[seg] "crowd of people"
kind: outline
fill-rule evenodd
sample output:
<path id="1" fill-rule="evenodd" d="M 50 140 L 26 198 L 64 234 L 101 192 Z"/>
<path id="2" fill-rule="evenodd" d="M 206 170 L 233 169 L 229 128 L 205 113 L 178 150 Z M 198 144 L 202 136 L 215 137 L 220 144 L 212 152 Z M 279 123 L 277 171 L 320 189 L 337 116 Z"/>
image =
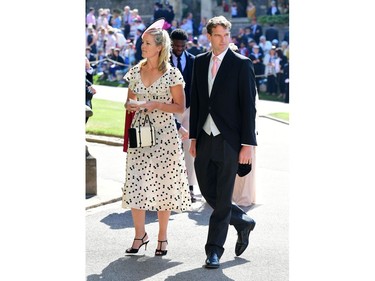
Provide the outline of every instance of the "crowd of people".
<path id="1" fill-rule="evenodd" d="M 181 29 L 187 32 L 188 37 L 186 49 L 191 54 L 196 55 L 211 50 L 211 45 L 208 39 L 206 30 L 207 18 L 203 16 L 198 24 L 194 20 L 193 15 L 190 11 L 181 19 L 176 18 L 172 5 L 164 5 L 155 1 L 153 16 L 149 21 L 145 21 L 139 13 L 138 9 L 125 6 L 122 11 L 118 9 L 99 8 L 96 14 L 95 8 L 90 8 L 86 18 L 86 55 L 94 69 L 94 75 L 99 74 L 100 79 L 124 83 L 122 78 L 128 70 L 142 59 L 141 46 L 142 41 L 140 37 L 148 25 L 153 21 L 159 18 L 165 18 L 164 28 L 169 34 L 176 29 Z M 237 33 L 231 35 L 231 42 L 236 51 L 250 58 L 254 64 L 258 92 L 264 92 L 269 95 L 273 95 L 289 103 L 289 34 L 288 30 L 281 39 L 278 30 L 272 24 L 266 28 L 257 23 L 255 6 L 248 0 L 247 14 L 251 20 L 250 24 L 239 28 Z M 270 15 L 277 15 L 281 12 L 272 1 L 266 12 Z M 226 0 L 221 5 L 225 8 Z"/>

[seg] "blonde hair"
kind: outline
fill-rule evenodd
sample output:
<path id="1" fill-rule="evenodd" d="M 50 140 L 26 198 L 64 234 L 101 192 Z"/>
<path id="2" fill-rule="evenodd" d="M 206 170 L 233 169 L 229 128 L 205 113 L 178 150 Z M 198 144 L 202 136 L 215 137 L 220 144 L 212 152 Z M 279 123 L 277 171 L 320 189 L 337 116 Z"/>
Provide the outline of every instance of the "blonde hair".
<path id="1" fill-rule="evenodd" d="M 171 53 L 171 41 L 168 33 L 166 30 L 151 28 L 153 29 L 147 30 L 146 29 L 145 33 L 152 35 L 154 39 L 156 46 L 162 46 L 162 48 L 159 54 L 158 63 L 158 70 L 164 73 L 167 69 L 168 64 L 169 66 L 169 61 Z M 143 59 L 141 62 L 141 66 L 145 65 L 147 63 L 147 59 Z"/>

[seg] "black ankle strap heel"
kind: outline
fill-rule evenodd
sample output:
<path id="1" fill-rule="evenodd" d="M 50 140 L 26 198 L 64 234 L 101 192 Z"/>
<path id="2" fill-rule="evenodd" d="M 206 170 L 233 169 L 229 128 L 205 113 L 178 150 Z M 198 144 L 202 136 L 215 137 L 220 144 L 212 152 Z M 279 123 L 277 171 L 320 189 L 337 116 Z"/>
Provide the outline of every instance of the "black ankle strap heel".
<path id="1" fill-rule="evenodd" d="M 144 245 L 145 245 L 145 250 L 147 250 L 147 245 L 149 242 L 149 240 L 145 241 L 144 240 L 147 235 L 147 233 L 144 234 L 146 235 L 142 236 L 144 237 L 140 239 L 138 238 L 134 238 L 133 245 L 135 240 L 139 240 L 143 242 L 142 243 L 137 249 L 132 247 L 126 250 L 125 252 L 129 254 L 133 254 L 138 253 L 139 249 Z"/>
<path id="2" fill-rule="evenodd" d="M 168 241 L 166 240 L 160 241 L 162 240 L 158 240 L 158 244 L 160 245 L 159 249 L 156 249 L 155 252 L 155 256 L 163 256 L 167 254 L 167 250 L 162 250 L 162 243 L 167 243 L 168 245 Z"/>

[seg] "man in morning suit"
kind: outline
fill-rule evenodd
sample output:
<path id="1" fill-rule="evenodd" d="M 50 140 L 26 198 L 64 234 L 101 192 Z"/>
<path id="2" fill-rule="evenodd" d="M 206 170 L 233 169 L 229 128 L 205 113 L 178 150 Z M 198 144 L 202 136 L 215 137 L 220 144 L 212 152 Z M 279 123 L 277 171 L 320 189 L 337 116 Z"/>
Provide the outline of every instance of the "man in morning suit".
<path id="1" fill-rule="evenodd" d="M 183 138 L 183 143 L 184 155 L 188 178 L 191 200 L 193 203 L 196 202 L 196 198 L 194 196 L 194 185 L 197 185 L 197 181 L 196 176 L 194 169 L 194 158 L 190 155 L 189 151 L 190 145 L 190 140 L 188 137 L 189 124 L 190 106 L 190 92 L 194 59 L 194 55 L 193 55 L 186 51 L 186 45 L 188 40 L 188 36 L 187 32 L 182 29 L 176 29 L 171 32 L 170 36 L 172 43 L 172 52 L 170 60 L 171 64 L 176 67 L 180 70 L 183 76 L 185 82 L 185 86 L 184 90 L 185 94 L 185 106 L 186 108 L 183 114 L 177 116 L 178 120 L 177 126 L 182 136 L 186 134 L 186 138 Z"/>
<path id="2" fill-rule="evenodd" d="M 211 43 L 212 51 L 196 56 L 194 63 L 191 93 L 190 118 L 190 125 L 189 136 L 191 140 L 190 153 L 195 159 L 195 169 L 200 190 L 207 203 L 214 209 L 210 217 L 208 235 L 205 250 L 207 257 L 205 263 L 205 268 L 217 268 L 221 265 L 219 261 L 224 251 L 224 245 L 228 232 L 229 224 L 234 226 L 237 231 L 238 237 L 235 247 L 235 255 L 240 256 L 248 246 L 250 232 L 255 228 L 255 221 L 232 201 L 235 178 L 239 164 L 251 164 L 251 146 L 256 146 L 255 118 L 256 114 L 255 102 L 256 90 L 255 77 L 251 59 L 234 52 L 229 48 L 231 23 L 223 16 L 210 18 L 207 24 L 208 38 Z"/>

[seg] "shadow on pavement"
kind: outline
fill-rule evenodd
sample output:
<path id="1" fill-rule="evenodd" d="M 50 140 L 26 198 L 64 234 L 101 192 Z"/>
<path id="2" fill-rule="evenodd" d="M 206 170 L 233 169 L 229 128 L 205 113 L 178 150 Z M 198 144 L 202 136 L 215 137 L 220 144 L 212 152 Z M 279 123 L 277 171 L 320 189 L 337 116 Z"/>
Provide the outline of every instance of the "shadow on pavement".
<path id="1" fill-rule="evenodd" d="M 143 280 L 153 276 L 180 264 L 182 263 L 177 262 L 172 262 L 168 259 L 157 257 L 148 257 L 143 255 L 141 256 L 126 256 L 119 259 L 111 263 L 103 269 L 101 274 L 94 274 L 87 276 L 87 281 L 113 281 L 136 280 Z"/>
<path id="2" fill-rule="evenodd" d="M 192 210 L 188 212 L 188 217 L 196 222 L 197 225 L 208 225 L 209 219 L 212 212 L 212 208 L 205 202 L 203 202 L 197 207 L 193 206 Z"/>
<path id="3" fill-rule="evenodd" d="M 188 217 L 193 220 L 196 221 L 197 225 L 208 225 L 209 221 L 209 219 L 213 210 L 205 201 L 201 205 L 195 208 L 194 207 L 192 211 L 189 211 Z M 247 213 L 252 210 L 263 205 L 259 204 L 254 204 L 252 205 L 247 207 L 241 206 L 240 207 Z"/>
<path id="4" fill-rule="evenodd" d="M 109 226 L 110 226 L 110 229 L 117 229 L 130 228 L 134 226 L 133 223 L 132 215 L 130 210 L 126 210 L 122 213 L 113 213 L 103 218 L 100 222 L 104 223 Z M 146 212 L 146 224 L 157 222 L 157 212 L 147 211 Z"/>
<path id="5" fill-rule="evenodd" d="M 212 280 L 219 281 L 224 280 L 226 281 L 235 280 L 228 277 L 223 273 L 223 269 L 227 268 L 241 265 L 250 261 L 242 258 L 235 257 L 235 259 L 233 260 L 222 263 L 221 264 L 220 268 L 216 269 L 205 269 L 203 264 L 201 268 L 198 268 L 191 270 L 178 273 L 174 276 L 170 276 L 164 281 L 169 281 L 192 280 Z"/>
<path id="6" fill-rule="evenodd" d="M 119 229 L 130 228 L 134 226 L 132 216 L 130 209 L 126 209 L 123 213 L 113 213 L 103 218 L 100 222 L 110 226 L 110 229 Z M 197 219 L 203 225 L 207 225 L 206 221 L 207 222 L 212 210 L 208 210 L 208 213 L 202 214 L 200 210 L 198 211 L 193 211 Z M 158 222 L 157 211 L 146 211 L 146 219 L 145 223 L 146 225 L 151 223 Z M 170 221 L 174 220 L 173 216 L 180 214 L 178 213 L 172 212 L 170 217 Z M 199 219 L 198 217 L 204 217 Z M 203 203 L 209 207 L 210 208 L 207 204 Z M 190 212 L 189 215 L 190 217 Z"/>
<path id="7" fill-rule="evenodd" d="M 168 259 L 157 257 L 149 257 L 142 255 L 140 256 L 126 256 L 111 263 L 106 267 L 103 270 L 101 274 L 94 274 L 87 276 L 87 281 L 112 281 L 135 280 L 142 280 L 156 275 L 163 271 L 164 271 L 181 264 L 180 262 L 172 262 Z M 233 260 L 222 263 L 220 268 L 214 270 L 206 269 L 202 264 L 202 267 L 178 273 L 165 279 L 168 281 L 191 280 L 206 280 L 209 273 L 209 280 L 235 280 L 228 277 L 223 273 L 223 269 L 242 265 L 251 262 L 245 259 L 236 257 Z"/>

